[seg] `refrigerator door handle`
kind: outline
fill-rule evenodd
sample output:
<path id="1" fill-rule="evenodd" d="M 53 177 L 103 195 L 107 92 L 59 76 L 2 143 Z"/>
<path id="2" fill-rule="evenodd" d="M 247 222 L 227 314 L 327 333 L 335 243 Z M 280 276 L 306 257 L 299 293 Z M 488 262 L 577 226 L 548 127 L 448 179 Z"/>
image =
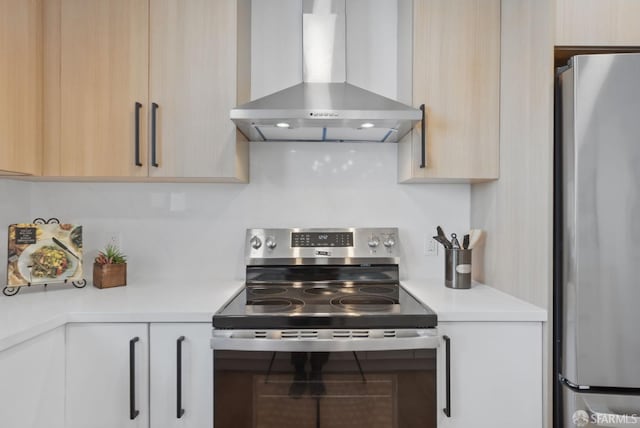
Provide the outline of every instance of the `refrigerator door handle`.
<path id="1" fill-rule="evenodd" d="M 584 386 L 576 384 L 565 378 L 561 375 L 559 375 L 559 379 L 560 383 L 566 386 L 570 389 L 575 392 L 587 392 L 588 394 L 590 387 L 588 386 Z"/>
<path id="2" fill-rule="evenodd" d="M 567 379 L 563 376 L 559 374 L 559 380 L 561 384 L 562 384 L 571 390 L 578 393 L 604 394 L 625 395 L 640 395 L 640 388 L 617 387 L 590 386 L 580 385 L 575 383 Z"/>

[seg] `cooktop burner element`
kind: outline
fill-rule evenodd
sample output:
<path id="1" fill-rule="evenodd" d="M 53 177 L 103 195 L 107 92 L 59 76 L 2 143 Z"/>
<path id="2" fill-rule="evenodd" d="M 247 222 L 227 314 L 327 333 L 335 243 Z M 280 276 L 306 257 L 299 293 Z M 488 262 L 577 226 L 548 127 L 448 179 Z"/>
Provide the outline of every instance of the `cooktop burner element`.
<path id="1" fill-rule="evenodd" d="M 273 286 L 274 287 L 263 288 L 255 287 L 251 289 L 251 294 L 256 295 L 267 295 L 282 294 L 287 292 L 286 288 Z"/>
<path id="2" fill-rule="evenodd" d="M 312 287 L 310 288 L 305 288 L 303 292 L 304 294 L 308 294 L 316 296 L 328 296 L 337 294 L 340 290 L 334 288 L 324 287 Z"/>
<path id="3" fill-rule="evenodd" d="M 331 304 L 335 306 L 340 306 L 355 307 L 359 306 L 365 308 L 372 306 L 382 306 L 391 305 L 395 304 L 395 301 L 391 299 L 379 296 L 369 295 L 355 295 L 353 296 L 342 296 L 331 300 Z"/>
<path id="4" fill-rule="evenodd" d="M 302 328 L 309 329 L 340 328 L 344 329 L 427 328 L 436 327 L 437 319 L 435 313 L 404 290 L 399 283 L 398 232 L 396 228 L 374 228 L 370 229 L 248 229 L 246 237 L 246 287 L 213 316 L 213 324 L 216 329 L 279 329 Z"/>
<path id="5" fill-rule="evenodd" d="M 246 303 L 255 306 L 260 307 L 263 312 L 286 312 L 298 309 L 304 306 L 305 304 L 302 300 L 289 298 L 267 298 L 263 299 L 251 300 Z"/>

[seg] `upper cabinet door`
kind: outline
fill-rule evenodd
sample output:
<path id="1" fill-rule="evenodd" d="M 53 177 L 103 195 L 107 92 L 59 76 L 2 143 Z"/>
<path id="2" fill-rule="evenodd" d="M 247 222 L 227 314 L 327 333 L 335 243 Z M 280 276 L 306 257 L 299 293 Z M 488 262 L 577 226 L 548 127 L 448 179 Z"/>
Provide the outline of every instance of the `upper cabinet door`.
<path id="1" fill-rule="evenodd" d="M 41 83 L 42 71 L 41 50 L 42 28 L 41 3 L 36 0 L 0 0 L 0 65 L 0 175 L 11 174 L 28 174 L 37 175 L 41 174 L 42 150 L 42 122 L 41 105 L 42 87 Z"/>
<path id="2" fill-rule="evenodd" d="M 640 46 L 640 26 L 637 21 L 640 16 L 640 3 L 636 0 L 556 0 L 556 32 L 555 45 L 560 46 Z"/>
<path id="3" fill-rule="evenodd" d="M 416 0 L 414 4 L 413 41 L 413 102 L 416 107 L 425 103 L 426 119 L 426 168 L 420 168 L 422 148 L 420 126 L 415 127 L 411 137 L 406 137 L 399 147 L 399 179 L 403 182 L 446 181 L 454 182 L 458 181 L 471 182 L 497 179 L 499 174 L 499 110 L 500 76 L 500 0 Z"/>
<path id="4" fill-rule="evenodd" d="M 238 63 L 239 43 L 248 34 L 249 10 L 245 1 L 177 0 L 151 0 L 150 29 L 150 100 L 151 106 L 150 177 L 214 178 L 247 181 L 247 165 L 246 144 L 236 140 L 236 129 L 229 117 L 230 110 L 238 103 Z M 241 55 L 248 55 L 250 48 L 241 46 L 245 51 Z M 155 128 L 153 117 L 155 103 Z"/>
<path id="5" fill-rule="evenodd" d="M 55 176 L 110 177 L 147 177 L 146 123 L 148 86 L 148 0 L 51 0 L 45 24 L 47 39 L 46 67 L 52 72 L 47 78 L 47 104 L 45 108 L 45 119 L 48 123 L 45 148 L 45 175 Z M 136 127 L 136 114 L 140 119 Z"/>

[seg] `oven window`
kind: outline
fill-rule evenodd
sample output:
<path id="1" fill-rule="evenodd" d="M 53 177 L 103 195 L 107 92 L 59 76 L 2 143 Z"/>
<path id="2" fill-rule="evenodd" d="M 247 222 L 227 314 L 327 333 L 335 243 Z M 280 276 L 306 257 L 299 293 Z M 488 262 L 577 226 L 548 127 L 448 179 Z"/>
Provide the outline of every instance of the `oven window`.
<path id="1" fill-rule="evenodd" d="M 215 428 L 348 428 L 355 427 L 378 428 L 436 428 L 436 350 L 412 350 L 406 351 L 345 352 L 293 352 L 214 351 L 215 413 Z"/>

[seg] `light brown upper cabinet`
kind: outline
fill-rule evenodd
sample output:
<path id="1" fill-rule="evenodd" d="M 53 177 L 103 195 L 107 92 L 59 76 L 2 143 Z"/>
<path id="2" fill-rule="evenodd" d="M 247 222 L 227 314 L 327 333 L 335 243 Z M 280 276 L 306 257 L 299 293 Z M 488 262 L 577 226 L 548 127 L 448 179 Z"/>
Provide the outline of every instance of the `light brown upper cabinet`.
<path id="1" fill-rule="evenodd" d="M 247 180 L 246 153 L 239 152 L 247 145 L 236 141 L 236 127 L 229 118 L 229 112 L 237 103 L 237 65 L 238 49 L 237 38 L 238 6 L 235 1 L 187 0 L 151 0 L 150 32 L 150 100 L 152 109 L 156 108 L 156 146 L 155 159 L 152 152 L 150 172 L 151 177 L 213 177 L 224 179 Z M 243 13 L 249 13 L 248 8 Z"/>
<path id="2" fill-rule="evenodd" d="M 228 113 L 240 100 L 248 99 L 248 76 L 243 74 L 249 65 L 248 30 L 250 15 L 247 0 L 228 1 L 188 0 L 48 0 L 45 31 L 48 39 L 44 66 L 50 69 L 45 85 L 47 100 L 45 111 L 45 176 L 159 180 L 170 181 L 246 181 L 248 177 L 247 144 L 237 137 Z"/>
<path id="3" fill-rule="evenodd" d="M 42 5 L 40 0 L 0 0 L 0 175 L 37 175 L 41 174 L 42 150 L 42 64 L 41 58 L 42 50 Z"/>
<path id="4" fill-rule="evenodd" d="M 47 0 L 45 15 L 45 135 L 44 176 L 81 177 L 146 177 L 146 125 L 148 58 L 148 0 Z M 135 126 L 137 113 L 139 124 Z"/>
<path id="5" fill-rule="evenodd" d="M 415 106 L 425 104 L 426 152 L 426 165 L 421 169 L 422 137 L 420 124 L 399 145 L 399 181 L 404 182 L 477 182 L 497 179 L 499 175 L 499 106 L 500 70 L 500 0 L 415 0 L 413 6 L 413 79 L 412 99 Z"/>
<path id="6" fill-rule="evenodd" d="M 556 46 L 606 46 L 610 47 L 621 46 L 640 46 L 640 1 L 634 0 L 556 0 L 556 33 L 555 42 Z"/>

